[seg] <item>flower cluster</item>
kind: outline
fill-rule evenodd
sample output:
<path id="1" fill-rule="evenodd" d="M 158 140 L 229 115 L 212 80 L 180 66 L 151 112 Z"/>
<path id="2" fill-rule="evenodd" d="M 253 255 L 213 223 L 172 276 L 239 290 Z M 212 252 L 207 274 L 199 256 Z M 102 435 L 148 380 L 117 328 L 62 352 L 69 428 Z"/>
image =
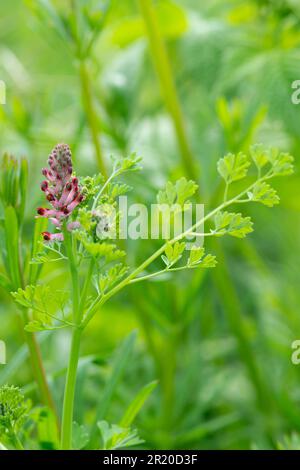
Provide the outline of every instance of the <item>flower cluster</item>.
<path id="1" fill-rule="evenodd" d="M 47 199 L 52 207 L 51 209 L 40 207 L 36 210 L 39 216 L 48 218 L 55 226 L 59 231 L 64 221 L 68 219 L 76 207 L 83 201 L 84 197 L 79 186 L 78 179 L 72 175 L 73 170 L 72 165 L 72 158 L 69 146 L 65 144 L 58 144 L 53 150 L 50 155 L 48 161 L 49 168 L 44 168 L 42 172 L 46 179 L 41 184 L 41 189 L 45 194 Z M 64 235 L 60 232 L 52 234 L 49 232 L 43 232 L 43 236 L 45 241 L 57 240 L 62 241 Z M 66 226 L 70 231 L 78 227 L 78 222 L 71 222 Z"/>

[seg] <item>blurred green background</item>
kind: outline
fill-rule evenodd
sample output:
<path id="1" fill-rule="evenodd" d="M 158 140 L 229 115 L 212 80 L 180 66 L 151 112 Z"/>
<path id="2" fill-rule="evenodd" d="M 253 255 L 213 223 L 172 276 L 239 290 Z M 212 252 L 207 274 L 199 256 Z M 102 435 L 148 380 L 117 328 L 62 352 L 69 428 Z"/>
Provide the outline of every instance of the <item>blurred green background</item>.
<path id="1" fill-rule="evenodd" d="M 151 203 L 166 180 L 182 176 L 193 177 L 199 183 L 201 200 L 208 207 L 216 202 L 220 183 L 216 170 L 216 161 L 228 151 L 246 150 L 253 142 L 262 142 L 293 153 L 296 164 L 296 175 L 275 183 L 281 197 L 281 205 L 272 210 L 256 206 L 247 208 L 255 223 L 255 232 L 246 240 L 222 240 L 207 246 L 219 259 L 218 267 L 207 272 L 179 274 L 167 280 L 132 286 L 96 315 L 84 336 L 77 391 L 75 417 L 78 422 L 92 422 L 97 404 L 110 380 L 121 343 L 132 330 L 138 329 L 136 342 L 105 410 L 105 419 L 116 423 L 126 406 L 144 384 L 156 379 L 160 382 L 135 422 L 146 448 L 176 448 L 223 449 L 276 448 L 285 436 L 300 432 L 300 367 L 291 363 L 291 343 L 300 337 L 299 244 L 300 212 L 298 160 L 300 107 L 291 102 L 292 82 L 300 78 L 300 5 L 296 0 L 209 0 L 161 0 L 151 2 L 161 42 L 150 34 L 146 0 L 2 1 L 0 5 L 0 78 L 7 86 L 6 105 L 0 105 L 0 151 L 30 159 L 30 195 L 27 208 L 26 232 L 30 238 L 35 210 L 40 203 L 40 170 L 56 142 L 70 143 L 78 174 L 94 174 L 104 166 L 107 173 L 111 167 L 111 155 L 124 156 L 135 150 L 143 159 L 143 172 L 130 175 L 127 180 L 133 188 L 130 198 L 137 202 Z M 0 381 L 21 386 L 38 403 L 15 312 L 16 308 L 9 297 L 0 291 L 1 338 L 7 342 L 8 365 L 0 368 Z M 61 404 L 68 347 L 68 334 L 56 333 L 41 339 L 42 349 L 48 375 L 57 403 Z M 139 263 L 153 251 L 154 242 L 130 241 L 127 246 L 131 265 Z M 43 271 L 43 279 L 61 287 L 66 283 L 66 273 L 62 267 Z"/>

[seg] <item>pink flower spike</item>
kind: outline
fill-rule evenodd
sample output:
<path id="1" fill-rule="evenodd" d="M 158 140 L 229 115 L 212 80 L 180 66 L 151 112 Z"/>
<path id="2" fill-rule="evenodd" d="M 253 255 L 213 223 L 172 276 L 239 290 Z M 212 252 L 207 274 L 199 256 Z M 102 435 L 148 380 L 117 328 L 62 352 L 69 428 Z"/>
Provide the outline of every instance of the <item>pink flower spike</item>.
<path id="1" fill-rule="evenodd" d="M 72 163 L 71 152 L 69 146 L 65 144 L 58 144 L 52 151 L 48 159 L 49 168 L 45 168 L 41 171 L 45 178 L 41 185 L 41 189 L 45 194 L 47 201 L 51 204 L 52 208 L 47 208 L 39 207 L 37 210 L 38 216 L 49 218 L 56 228 L 61 229 L 63 220 L 67 220 L 70 216 L 75 208 L 83 201 L 84 197 L 80 189 L 78 178 L 72 175 Z M 45 231 L 43 235 L 46 242 L 54 239 L 59 240 L 63 240 L 63 236 L 61 233 L 53 234 Z M 76 222 L 70 222 L 67 226 L 70 231 L 81 226 Z"/>

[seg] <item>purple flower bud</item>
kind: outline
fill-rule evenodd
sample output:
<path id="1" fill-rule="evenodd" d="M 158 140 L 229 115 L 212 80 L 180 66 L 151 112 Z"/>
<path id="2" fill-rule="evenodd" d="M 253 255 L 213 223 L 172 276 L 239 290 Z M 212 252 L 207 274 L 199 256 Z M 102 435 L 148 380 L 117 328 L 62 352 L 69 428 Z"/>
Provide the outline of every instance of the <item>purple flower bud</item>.
<path id="1" fill-rule="evenodd" d="M 48 188 L 48 183 L 47 181 L 43 181 L 41 184 L 41 190 L 45 192 Z"/>
<path id="2" fill-rule="evenodd" d="M 59 241 L 63 241 L 64 238 L 62 233 L 51 234 L 50 232 L 42 232 L 43 237 L 45 241 L 51 241 L 55 240 Z"/>
<path id="3" fill-rule="evenodd" d="M 46 211 L 45 209 L 40 207 L 40 208 L 37 209 L 37 213 L 42 216 L 44 216 Z"/>

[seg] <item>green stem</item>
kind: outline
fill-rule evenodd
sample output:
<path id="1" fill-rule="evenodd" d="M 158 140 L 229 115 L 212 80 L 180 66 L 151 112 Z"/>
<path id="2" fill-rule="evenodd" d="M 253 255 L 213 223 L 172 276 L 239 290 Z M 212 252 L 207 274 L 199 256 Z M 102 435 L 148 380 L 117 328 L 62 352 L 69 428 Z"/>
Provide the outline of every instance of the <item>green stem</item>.
<path id="1" fill-rule="evenodd" d="M 95 110 L 93 102 L 93 96 L 92 92 L 90 79 L 89 74 L 87 68 L 85 59 L 81 59 L 79 67 L 80 78 L 82 93 L 82 98 L 87 120 L 89 127 L 95 150 L 96 158 L 98 167 L 103 176 L 107 179 L 107 173 L 102 150 L 99 134 L 100 134 L 99 127 L 99 119 Z"/>
<path id="2" fill-rule="evenodd" d="M 80 296 L 80 291 L 78 271 L 77 267 L 76 254 L 76 248 L 77 250 L 76 243 L 74 246 L 74 240 L 71 233 L 64 227 L 64 238 L 67 256 L 69 263 L 70 272 L 72 283 L 72 293 L 73 315 L 73 319 L 75 324 L 79 323 L 80 308 L 79 310 L 80 302 L 79 300 Z"/>
<path id="3" fill-rule="evenodd" d="M 145 24 L 149 44 L 154 64 L 159 80 L 162 93 L 169 112 L 172 119 L 181 155 L 182 163 L 188 176 L 198 182 L 198 173 L 195 166 L 195 162 L 188 141 L 185 128 L 183 116 L 173 76 L 172 70 L 165 43 L 161 34 L 157 17 L 151 0 L 138 0 L 139 7 Z"/>
<path id="4" fill-rule="evenodd" d="M 224 194 L 224 202 L 227 200 L 228 196 L 228 194 L 229 184 L 226 182 Z"/>
<path id="5" fill-rule="evenodd" d="M 80 311 L 82 311 L 84 310 L 84 306 L 87 298 L 88 292 L 90 285 L 91 280 L 95 264 L 95 260 L 92 258 L 90 262 L 90 263 L 84 284 L 82 289 L 80 303 Z"/>
<path id="6" fill-rule="evenodd" d="M 75 390 L 80 347 L 80 343 L 82 331 L 78 326 L 81 320 L 80 299 L 80 289 L 78 272 L 76 258 L 76 246 L 73 242 L 72 234 L 64 226 L 64 238 L 67 256 L 69 261 L 69 266 L 72 283 L 72 293 L 73 315 L 74 322 L 76 325 L 72 331 L 71 347 L 66 380 L 63 405 L 62 422 L 61 448 L 67 450 L 71 449 L 72 443 L 72 433 L 73 417 Z"/>
<path id="7" fill-rule="evenodd" d="M 71 5 L 74 17 L 73 29 L 75 50 L 76 52 L 76 56 L 79 62 L 79 76 L 81 87 L 83 105 L 95 150 L 97 164 L 100 171 L 107 180 L 107 173 L 103 155 L 101 143 L 99 135 L 100 135 L 100 128 L 98 116 L 94 106 L 93 95 L 90 77 L 87 67 L 86 62 L 88 52 L 84 46 L 84 42 L 82 38 L 82 33 L 79 29 L 78 24 L 79 8 L 76 1 L 72 0 Z"/>
<path id="8" fill-rule="evenodd" d="M 61 448 L 65 450 L 70 450 L 72 446 L 72 434 L 73 416 L 76 380 L 79 357 L 81 336 L 82 330 L 78 328 L 74 328 L 72 334 L 71 346 L 69 362 L 67 373 L 65 389 L 63 406 L 62 425 Z"/>

